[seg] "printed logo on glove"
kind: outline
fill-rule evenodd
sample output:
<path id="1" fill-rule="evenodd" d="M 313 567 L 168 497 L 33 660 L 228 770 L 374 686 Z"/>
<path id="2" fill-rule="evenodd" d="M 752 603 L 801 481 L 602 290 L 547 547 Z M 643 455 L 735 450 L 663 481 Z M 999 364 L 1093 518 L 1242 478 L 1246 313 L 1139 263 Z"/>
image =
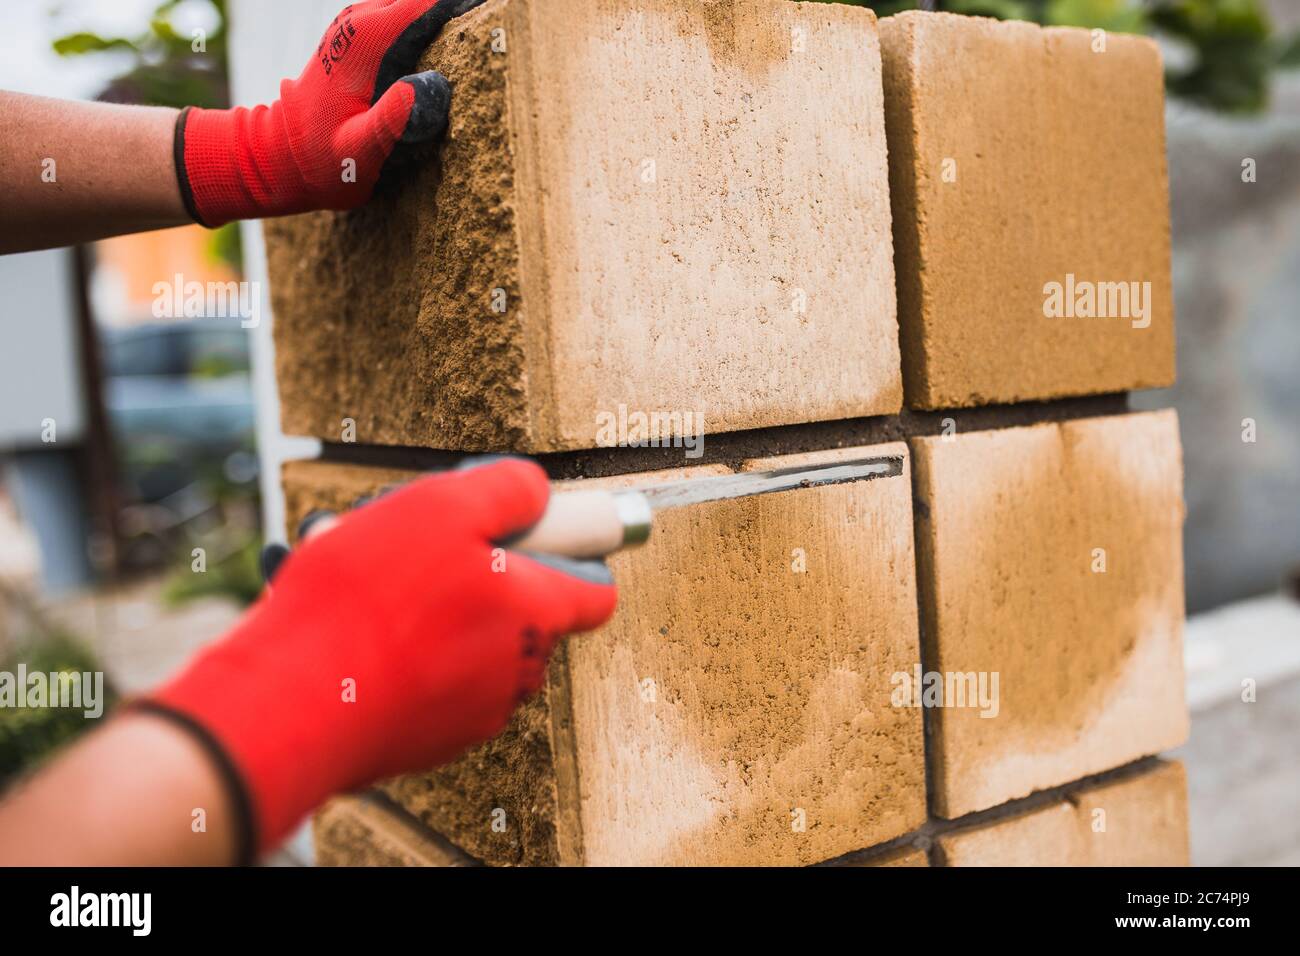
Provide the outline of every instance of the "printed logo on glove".
<path id="1" fill-rule="evenodd" d="M 333 22 L 329 31 L 318 49 L 318 54 L 327 75 L 332 74 L 333 64 L 341 62 L 351 46 L 351 40 L 356 34 L 356 29 L 350 17 L 352 7 L 348 6 Z"/>

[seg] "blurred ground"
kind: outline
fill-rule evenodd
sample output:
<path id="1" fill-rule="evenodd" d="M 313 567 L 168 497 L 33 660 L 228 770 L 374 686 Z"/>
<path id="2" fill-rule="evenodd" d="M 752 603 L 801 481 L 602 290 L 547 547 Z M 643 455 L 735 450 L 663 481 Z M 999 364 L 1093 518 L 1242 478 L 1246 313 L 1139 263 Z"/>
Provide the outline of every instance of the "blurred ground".
<path id="1" fill-rule="evenodd" d="M 218 598 L 200 598 L 177 607 L 168 607 L 163 598 L 163 579 L 152 579 L 122 587 L 84 593 L 46 605 L 43 609 L 46 619 L 81 638 L 96 654 L 104 667 L 106 678 L 124 695 L 155 686 L 206 643 L 222 635 L 240 617 L 241 609 L 234 602 Z"/>
<path id="2" fill-rule="evenodd" d="M 1192 723 L 1189 743 L 1171 755 L 1184 760 L 1188 771 L 1193 865 L 1300 865 L 1300 736 L 1295 732 L 1300 723 L 1300 603 L 1278 594 L 1241 602 L 1189 619 L 1185 636 L 1185 652 Z"/>

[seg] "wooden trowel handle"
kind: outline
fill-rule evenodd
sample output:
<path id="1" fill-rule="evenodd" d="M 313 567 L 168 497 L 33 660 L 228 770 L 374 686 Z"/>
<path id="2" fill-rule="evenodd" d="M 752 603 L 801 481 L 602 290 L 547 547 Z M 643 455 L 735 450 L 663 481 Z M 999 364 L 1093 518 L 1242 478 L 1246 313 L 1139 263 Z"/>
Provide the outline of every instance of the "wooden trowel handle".
<path id="1" fill-rule="evenodd" d="M 582 559 L 603 557 L 628 546 L 644 542 L 648 537 L 652 523 L 651 507 L 645 496 L 637 492 L 615 492 L 594 490 L 553 494 L 542 520 L 522 537 L 510 542 L 511 549 Z"/>

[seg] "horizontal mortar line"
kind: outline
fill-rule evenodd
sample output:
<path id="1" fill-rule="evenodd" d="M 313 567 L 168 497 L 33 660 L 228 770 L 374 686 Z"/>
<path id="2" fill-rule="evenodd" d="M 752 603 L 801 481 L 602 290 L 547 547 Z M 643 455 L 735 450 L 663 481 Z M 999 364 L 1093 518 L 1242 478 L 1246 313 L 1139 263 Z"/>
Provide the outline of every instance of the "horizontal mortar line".
<path id="1" fill-rule="evenodd" d="M 815 868 L 824 867 L 865 866 L 893 856 L 900 851 L 915 850 L 923 852 L 930 858 L 931 838 L 925 831 L 928 823 L 917 829 L 883 843 L 852 851 L 822 862 L 810 865 Z"/>
<path id="2" fill-rule="evenodd" d="M 871 862 L 902 849 L 924 850 L 930 857 L 931 865 L 935 864 L 934 849 L 937 838 L 970 828 L 984 826 L 1017 817 L 1024 813 L 1051 807 L 1063 802 L 1072 802 L 1072 795 L 1083 790 L 1137 777 L 1160 764 L 1167 762 L 1161 755 L 1148 755 L 1117 767 L 1049 788 L 979 811 L 948 820 L 931 816 L 920 827 L 885 843 L 853 851 L 815 865 L 820 866 L 834 866 L 853 865 Z"/>
<path id="3" fill-rule="evenodd" d="M 880 444 L 943 433 L 946 419 L 951 419 L 958 434 L 1128 413 L 1128 392 L 1092 396 L 934 411 L 903 410 L 900 414 L 787 425 L 714 434 L 704 433 L 700 457 L 687 458 L 683 447 L 619 447 L 534 454 L 528 456 L 538 461 L 553 480 L 595 478 L 719 463 L 737 471 L 745 460 Z M 441 470 L 482 454 L 414 447 L 325 442 L 321 461 L 414 471 Z"/>

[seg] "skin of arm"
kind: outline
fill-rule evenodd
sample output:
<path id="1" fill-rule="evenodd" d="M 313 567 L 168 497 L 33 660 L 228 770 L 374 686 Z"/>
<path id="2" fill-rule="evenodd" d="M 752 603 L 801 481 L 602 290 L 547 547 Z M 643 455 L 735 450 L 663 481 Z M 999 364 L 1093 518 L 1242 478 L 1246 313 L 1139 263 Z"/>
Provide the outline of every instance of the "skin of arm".
<path id="1" fill-rule="evenodd" d="M 0 254 L 40 250 L 191 223 L 181 197 L 174 160 L 174 140 L 178 110 L 61 100 L 0 91 L 0 181 L 5 184 L 5 201 L 0 204 Z"/>
<path id="2" fill-rule="evenodd" d="M 117 717 L 67 750 L 15 790 L 0 806 L 0 866 L 216 866 L 232 864 L 236 855 L 236 839 L 228 793 L 209 755 L 192 735 L 153 714 L 127 714 Z"/>

